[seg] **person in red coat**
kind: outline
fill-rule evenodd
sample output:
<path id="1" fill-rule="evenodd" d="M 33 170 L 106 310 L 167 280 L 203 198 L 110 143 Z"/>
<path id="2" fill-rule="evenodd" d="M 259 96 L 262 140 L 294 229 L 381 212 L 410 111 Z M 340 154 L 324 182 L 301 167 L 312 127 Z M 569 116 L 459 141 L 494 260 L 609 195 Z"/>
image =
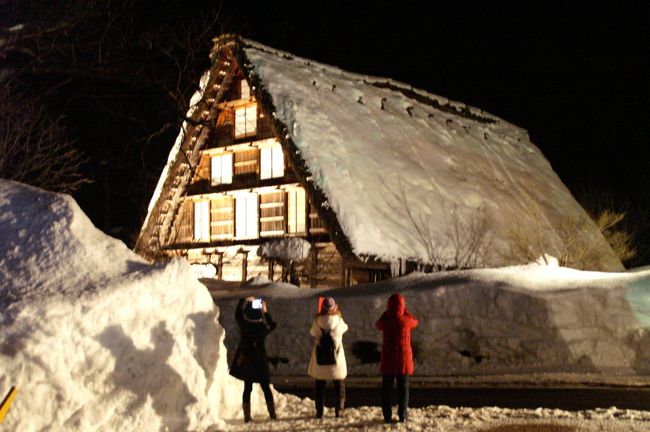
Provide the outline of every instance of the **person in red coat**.
<path id="1" fill-rule="evenodd" d="M 397 380 L 398 394 L 398 416 L 400 422 L 405 422 L 407 418 L 407 411 L 409 395 L 409 376 L 413 374 L 413 358 L 411 346 L 411 330 L 418 326 L 418 320 L 406 309 L 404 296 L 397 293 L 390 296 L 387 303 L 387 309 L 375 324 L 377 328 L 383 332 L 383 341 L 381 353 L 382 393 L 382 411 L 385 423 L 392 422 L 391 401 L 391 392 L 395 379 Z"/>

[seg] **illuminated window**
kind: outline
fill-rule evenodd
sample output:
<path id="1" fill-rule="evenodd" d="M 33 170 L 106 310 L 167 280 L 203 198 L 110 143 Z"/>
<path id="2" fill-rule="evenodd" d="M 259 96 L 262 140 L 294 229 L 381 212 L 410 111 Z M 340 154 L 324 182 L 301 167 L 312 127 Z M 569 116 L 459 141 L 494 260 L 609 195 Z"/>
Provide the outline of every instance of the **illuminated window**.
<path id="1" fill-rule="evenodd" d="M 272 236 L 283 235 L 285 232 L 285 192 L 281 190 L 280 191 L 260 194 L 260 236 Z"/>
<path id="2" fill-rule="evenodd" d="M 239 138 L 256 135 L 257 115 L 257 105 L 251 105 L 249 106 L 235 109 L 235 138 Z"/>
<path id="3" fill-rule="evenodd" d="M 296 234 L 306 232 L 306 205 L 305 198 L 306 200 L 305 190 L 300 187 L 293 189 L 289 189 L 287 192 L 288 233 Z"/>
<path id="4" fill-rule="evenodd" d="M 233 160 L 232 153 L 226 153 L 218 156 L 211 157 L 211 182 L 212 186 L 223 184 L 232 184 L 233 166 Z"/>
<path id="5" fill-rule="evenodd" d="M 240 98 L 243 99 L 249 99 L 250 97 L 250 88 L 246 80 L 242 79 L 240 82 Z"/>
<path id="6" fill-rule="evenodd" d="M 275 178 L 284 176 L 284 160 L 282 148 L 279 143 L 275 143 L 270 147 L 261 148 L 260 173 L 260 178 L 263 179 Z"/>
<path id="7" fill-rule="evenodd" d="M 259 159 L 259 150 L 256 148 L 249 148 L 251 149 L 237 151 L 234 155 L 234 176 L 249 174 L 257 176 L 258 171 Z"/>
<path id="8" fill-rule="evenodd" d="M 210 210 L 209 201 L 198 201 L 194 203 L 194 240 L 202 242 L 206 242 L 210 240 Z"/>
<path id="9" fill-rule="evenodd" d="M 258 238 L 258 201 L 256 193 L 240 193 L 235 196 L 235 235 L 237 239 L 248 238 Z"/>
<path id="10" fill-rule="evenodd" d="M 211 214 L 211 239 L 229 239 L 233 238 L 234 232 L 234 218 L 233 197 L 228 195 L 221 195 L 212 199 L 210 212 Z"/>

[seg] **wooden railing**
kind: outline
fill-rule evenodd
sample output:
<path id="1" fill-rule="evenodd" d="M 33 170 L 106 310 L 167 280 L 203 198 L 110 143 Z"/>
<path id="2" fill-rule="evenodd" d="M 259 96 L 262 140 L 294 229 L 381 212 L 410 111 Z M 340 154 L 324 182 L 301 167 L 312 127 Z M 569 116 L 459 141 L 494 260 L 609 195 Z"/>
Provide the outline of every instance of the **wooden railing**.
<path id="1" fill-rule="evenodd" d="M 206 149 L 212 148 L 223 147 L 229 145 L 275 137 L 270 118 L 265 117 L 263 118 L 258 118 L 257 125 L 256 134 L 252 136 L 249 136 L 236 139 L 234 136 L 234 125 L 231 123 L 226 123 L 213 127 L 206 142 Z"/>

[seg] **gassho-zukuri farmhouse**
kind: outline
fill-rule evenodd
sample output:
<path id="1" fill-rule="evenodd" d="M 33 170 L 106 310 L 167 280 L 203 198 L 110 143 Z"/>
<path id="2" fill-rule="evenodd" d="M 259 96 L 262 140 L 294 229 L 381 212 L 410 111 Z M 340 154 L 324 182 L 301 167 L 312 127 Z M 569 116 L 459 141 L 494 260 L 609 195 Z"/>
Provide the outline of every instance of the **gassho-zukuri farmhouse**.
<path id="1" fill-rule="evenodd" d="M 415 271 L 498 266 L 524 263 L 549 255 L 559 258 L 562 266 L 616 272 L 624 268 L 593 222 L 558 177 L 538 148 L 530 142 L 526 131 L 484 111 L 388 79 L 355 74 L 286 53 L 234 35 L 216 37 L 209 70 L 203 76 L 189 111 L 153 195 L 134 251 L 154 261 L 182 255 L 194 265 L 198 275 L 239 282 L 257 276 L 313 287 L 351 285 L 379 280 Z"/>

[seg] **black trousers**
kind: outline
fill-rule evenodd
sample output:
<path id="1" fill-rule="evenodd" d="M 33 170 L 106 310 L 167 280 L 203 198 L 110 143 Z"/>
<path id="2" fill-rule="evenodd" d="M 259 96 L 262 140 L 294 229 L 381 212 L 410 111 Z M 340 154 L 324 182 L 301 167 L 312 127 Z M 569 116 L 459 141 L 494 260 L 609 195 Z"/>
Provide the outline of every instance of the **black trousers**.
<path id="1" fill-rule="evenodd" d="M 321 418 L 324 408 L 324 392 L 326 381 L 324 380 L 315 380 L 315 386 L 314 397 L 317 416 Z M 336 398 L 335 411 L 337 416 L 344 407 L 345 401 L 345 385 L 344 380 L 333 380 L 334 389 L 336 394 Z"/>
<path id="2" fill-rule="evenodd" d="M 394 381 L 397 380 L 398 400 L 398 416 L 400 421 L 405 421 L 407 417 L 407 410 L 409 399 L 409 375 L 382 375 L 382 399 L 381 403 L 382 407 L 382 413 L 385 421 L 390 421 L 392 417 L 392 407 L 391 394 Z"/>
<path id="3" fill-rule="evenodd" d="M 253 382 L 251 381 L 245 381 L 244 385 L 243 398 L 243 403 L 250 403 L 250 398 L 252 390 Z M 272 392 L 270 388 L 270 382 L 260 382 L 260 385 L 263 391 L 266 402 L 273 401 L 273 396 Z"/>

